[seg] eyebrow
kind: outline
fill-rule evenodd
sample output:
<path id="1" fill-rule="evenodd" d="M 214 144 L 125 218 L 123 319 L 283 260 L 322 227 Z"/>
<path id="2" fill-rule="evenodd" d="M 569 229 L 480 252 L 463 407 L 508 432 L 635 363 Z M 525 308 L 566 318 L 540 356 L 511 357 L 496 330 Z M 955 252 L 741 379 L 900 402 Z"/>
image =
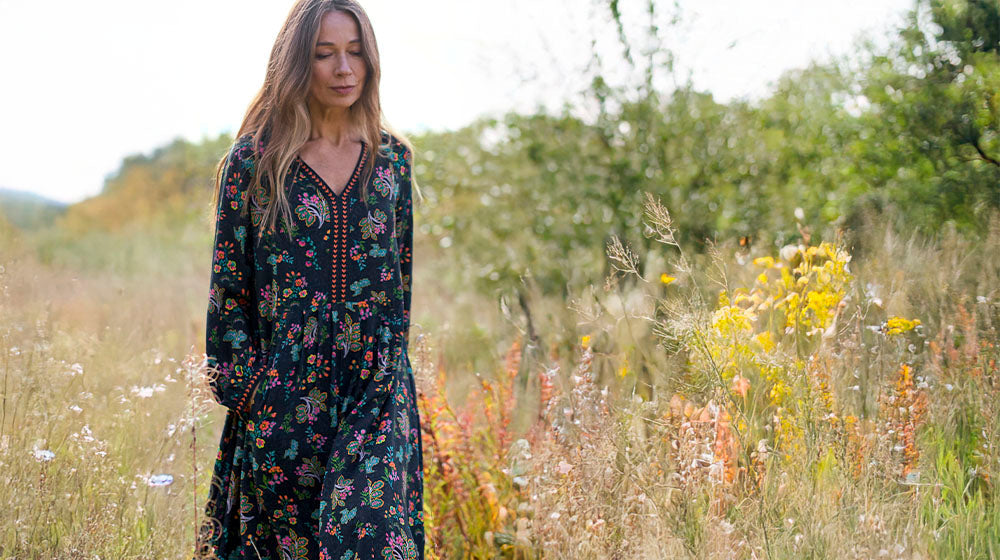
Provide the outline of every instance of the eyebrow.
<path id="1" fill-rule="evenodd" d="M 316 46 L 336 46 L 334 43 L 322 41 L 318 42 Z M 352 40 L 347 43 L 349 44 L 356 43 L 360 43 L 360 39 L 352 39 Z"/>

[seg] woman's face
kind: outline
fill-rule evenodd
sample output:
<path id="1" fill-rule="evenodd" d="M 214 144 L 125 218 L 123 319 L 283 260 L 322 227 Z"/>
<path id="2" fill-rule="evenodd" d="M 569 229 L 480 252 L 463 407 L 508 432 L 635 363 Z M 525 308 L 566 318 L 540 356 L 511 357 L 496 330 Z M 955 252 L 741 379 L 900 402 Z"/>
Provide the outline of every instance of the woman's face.
<path id="1" fill-rule="evenodd" d="M 360 33 L 357 23 L 350 14 L 339 11 L 332 11 L 325 14 L 322 19 L 319 34 L 313 55 L 312 74 L 309 91 L 312 101 L 325 108 L 341 107 L 347 109 L 360 98 L 365 82 L 367 71 L 362 52 Z"/>

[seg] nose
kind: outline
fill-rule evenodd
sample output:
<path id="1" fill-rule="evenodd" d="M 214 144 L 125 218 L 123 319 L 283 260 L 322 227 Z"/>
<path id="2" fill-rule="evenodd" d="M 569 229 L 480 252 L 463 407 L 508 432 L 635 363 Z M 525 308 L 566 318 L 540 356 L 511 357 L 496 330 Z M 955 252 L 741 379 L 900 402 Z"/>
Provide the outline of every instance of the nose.
<path id="1" fill-rule="evenodd" d="M 338 58 L 338 64 L 336 70 L 335 70 L 338 75 L 347 75 L 351 73 L 351 69 L 348 63 L 348 59 L 346 53 Z"/>

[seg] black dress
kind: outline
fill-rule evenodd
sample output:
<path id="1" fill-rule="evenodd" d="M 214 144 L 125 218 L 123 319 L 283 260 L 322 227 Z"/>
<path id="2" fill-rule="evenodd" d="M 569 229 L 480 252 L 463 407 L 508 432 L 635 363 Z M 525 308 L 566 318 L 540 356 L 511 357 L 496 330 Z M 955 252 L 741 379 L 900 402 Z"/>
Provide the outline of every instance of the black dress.
<path id="1" fill-rule="evenodd" d="M 203 543 L 221 559 L 252 558 L 286 560 L 423 559 L 424 550 L 421 436 L 408 343 L 412 249 L 411 152 L 393 136 L 384 133 L 382 147 L 363 146 L 349 183 L 338 195 L 300 157 L 294 160 L 284 189 L 294 215 L 292 225 L 280 218 L 276 229 L 259 236 L 267 192 L 261 188 L 245 198 L 264 139 L 254 148 L 251 134 L 238 137 L 228 154 L 218 209 L 206 333 L 207 363 L 218 371 L 211 381 L 215 397 L 227 410 L 201 535 Z M 362 171 L 367 158 L 376 158 L 368 184 L 367 207 L 361 198 Z"/>

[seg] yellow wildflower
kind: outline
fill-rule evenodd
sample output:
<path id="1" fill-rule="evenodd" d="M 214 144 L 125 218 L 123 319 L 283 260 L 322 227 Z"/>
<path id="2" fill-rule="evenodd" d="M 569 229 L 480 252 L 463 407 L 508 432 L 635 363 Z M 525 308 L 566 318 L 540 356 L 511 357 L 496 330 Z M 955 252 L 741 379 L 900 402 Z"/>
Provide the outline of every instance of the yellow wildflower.
<path id="1" fill-rule="evenodd" d="M 775 266 L 775 261 L 773 257 L 769 256 L 765 256 L 763 257 L 759 257 L 753 260 L 753 264 L 767 268 L 771 268 Z"/>
<path id="2" fill-rule="evenodd" d="M 895 316 L 888 319 L 885 326 L 887 330 L 887 334 L 891 335 L 900 334 L 911 330 L 921 323 L 919 319 L 908 320 L 901 317 Z"/>
<path id="3" fill-rule="evenodd" d="M 623 379 L 628 373 L 628 359 L 627 355 L 626 355 L 620 368 L 619 367 L 618 376 Z"/>

